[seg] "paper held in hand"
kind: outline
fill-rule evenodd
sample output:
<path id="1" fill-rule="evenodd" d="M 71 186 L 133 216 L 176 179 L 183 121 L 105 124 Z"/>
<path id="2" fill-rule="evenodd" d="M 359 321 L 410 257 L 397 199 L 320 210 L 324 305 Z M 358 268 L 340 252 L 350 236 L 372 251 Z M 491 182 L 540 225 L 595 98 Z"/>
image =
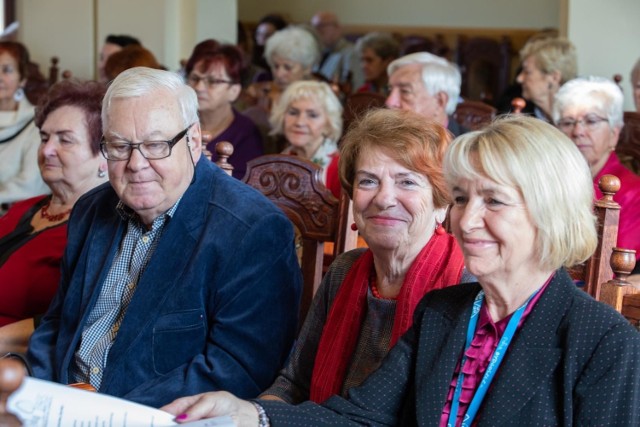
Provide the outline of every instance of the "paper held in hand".
<path id="1" fill-rule="evenodd" d="M 31 378 L 26 378 L 18 390 L 10 396 L 8 403 L 8 410 L 19 418 L 23 423 L 24 427 L 79 426 L 88 427 L 100 427 L 104 426 L 117 427 L 162 427 L 177 426 L 172 415 L 160 410 L 108 395 L 86 391 L 55 383 Z M 179 425 L 195 427 L 234 427 L 234 422 L 228 417 L 218 417 Z"/>

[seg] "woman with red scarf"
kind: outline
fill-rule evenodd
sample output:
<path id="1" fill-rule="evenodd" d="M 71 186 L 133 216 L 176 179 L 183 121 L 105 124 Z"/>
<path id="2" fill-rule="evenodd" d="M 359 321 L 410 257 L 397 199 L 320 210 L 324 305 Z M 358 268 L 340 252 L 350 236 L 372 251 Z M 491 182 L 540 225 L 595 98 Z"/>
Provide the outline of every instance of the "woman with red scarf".
<path id="1" fill-rule="evenodd" d="M 379 365 L 386 354 L 410 325 L 415 306 L 426 292 L 460 282 L 463 269 L 462 253 L 454 239 L 442 226 L 450 199 L 441 169 L 442 159 L 450 138 L 445 129 L 411 114 L 388 110 L 379 110 L 367 116 L 345 136 L 340 153 L 340 183 L 352 198 L 356 226 L 369 248 L 346 252 L 333 263 L 317 293 L 289 363 L 262 397 L 296 403 L 311 399 L 319 403 L 334 394 L 346 394 L 347 390 L 362 383 Z"/>

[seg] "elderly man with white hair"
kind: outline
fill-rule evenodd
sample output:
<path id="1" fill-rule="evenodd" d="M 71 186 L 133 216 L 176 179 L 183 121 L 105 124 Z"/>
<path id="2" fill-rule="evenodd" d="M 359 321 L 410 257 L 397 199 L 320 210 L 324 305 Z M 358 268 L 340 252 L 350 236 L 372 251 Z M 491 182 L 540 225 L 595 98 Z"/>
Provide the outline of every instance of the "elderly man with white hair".
<path id="1" fill-rule="evenodd" d="M 386 101 L 386 107 L 412 111 L 421 115 L 446 127 L 454 136 L 458 136 L 469 131 L 454 120 L 452 116 L 458 102 L 461 83 L 461 76 L 457 67 L 445 59 L 426 52 L 418 52 L 401 57 L 389 64 L 387 72 L 389 76 L 389 95 Z"/>

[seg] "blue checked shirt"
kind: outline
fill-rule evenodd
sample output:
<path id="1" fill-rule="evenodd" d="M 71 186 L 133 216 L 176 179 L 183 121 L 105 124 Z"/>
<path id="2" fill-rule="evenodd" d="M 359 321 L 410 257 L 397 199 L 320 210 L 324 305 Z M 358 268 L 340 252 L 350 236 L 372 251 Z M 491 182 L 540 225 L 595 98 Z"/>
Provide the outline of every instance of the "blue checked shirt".
<path id="1" fill-rule="evenodd" d="M 115 340 L 119 329 L 140 278 L 157 245 L 165 225 L 175 212 L 180 201 L 179 199 L 166 213 L 156 218 L 149 229 L 139 220 L 138 216 L 129 209 L 120 201 L 117 206 L 117 211 L 127 223 L 127 230 L 109 271 L 97 301 L 90 314 L 83 330 L 79 347 L 75 354 L 73 369 L 74 381 L 89 383 L 99 391 L 104 370 L 106 366 L 109 352 Z"/>

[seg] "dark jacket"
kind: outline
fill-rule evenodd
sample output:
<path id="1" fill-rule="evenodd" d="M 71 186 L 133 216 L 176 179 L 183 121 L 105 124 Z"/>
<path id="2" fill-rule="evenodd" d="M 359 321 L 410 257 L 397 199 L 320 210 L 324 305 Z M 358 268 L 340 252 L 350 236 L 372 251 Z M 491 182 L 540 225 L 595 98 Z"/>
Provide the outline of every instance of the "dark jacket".
<path id="1" fill-rule="evenodd" d="M 197 164 L 194 181 L 184 194 L 173 217 L 167 223 L 155 250 L 138 284 L 110 353 L 99 391 L 154 406 L 166 404 L 178 397 L 214 390 L 227 390 L 246 398 L 256 396 L 272 382 L 286 359 L 296 332 L 301 277 L 294 249 L 292 227 L 286 216 L 259 193 L 237 180 L 231 178 L 203 157 Z M 126 223 L 115 210 L 119 198 L 108 183 L 89 192 L 77 202 L 68 225 L 68 243 L 62 265 L 62 278 L 59 290 L 42 322 L 30 341 L 28 357 L 36 377 L 63 383 L 73 382 L 71 368 L 85 322 L 95 303 L 126 229 Z"/>
<path id="2" fill-rule="evenodd" d="M 495 377 L 476 419 L 479 426 L 640 426 L 640 334 L 619 314 L 575 287 L 565 270 L 559 270 L 515 337 Z M 431 292 L 423 298 L 414 317 L 414 325 L 391 351 L 380 368 L 361 387 L 350 390 L 350 400 L 333 397 L 322 406 L 307 403 L 294 407 L 272 402 L 262 402 L 273 426 L 288 425 L 348 425 L 357 421 L 367 425 L 438 426 L 454 371 L 465 343 L 465 335 L 473 300 L 480 289 L 479 284 L 464 284 Z"/>

